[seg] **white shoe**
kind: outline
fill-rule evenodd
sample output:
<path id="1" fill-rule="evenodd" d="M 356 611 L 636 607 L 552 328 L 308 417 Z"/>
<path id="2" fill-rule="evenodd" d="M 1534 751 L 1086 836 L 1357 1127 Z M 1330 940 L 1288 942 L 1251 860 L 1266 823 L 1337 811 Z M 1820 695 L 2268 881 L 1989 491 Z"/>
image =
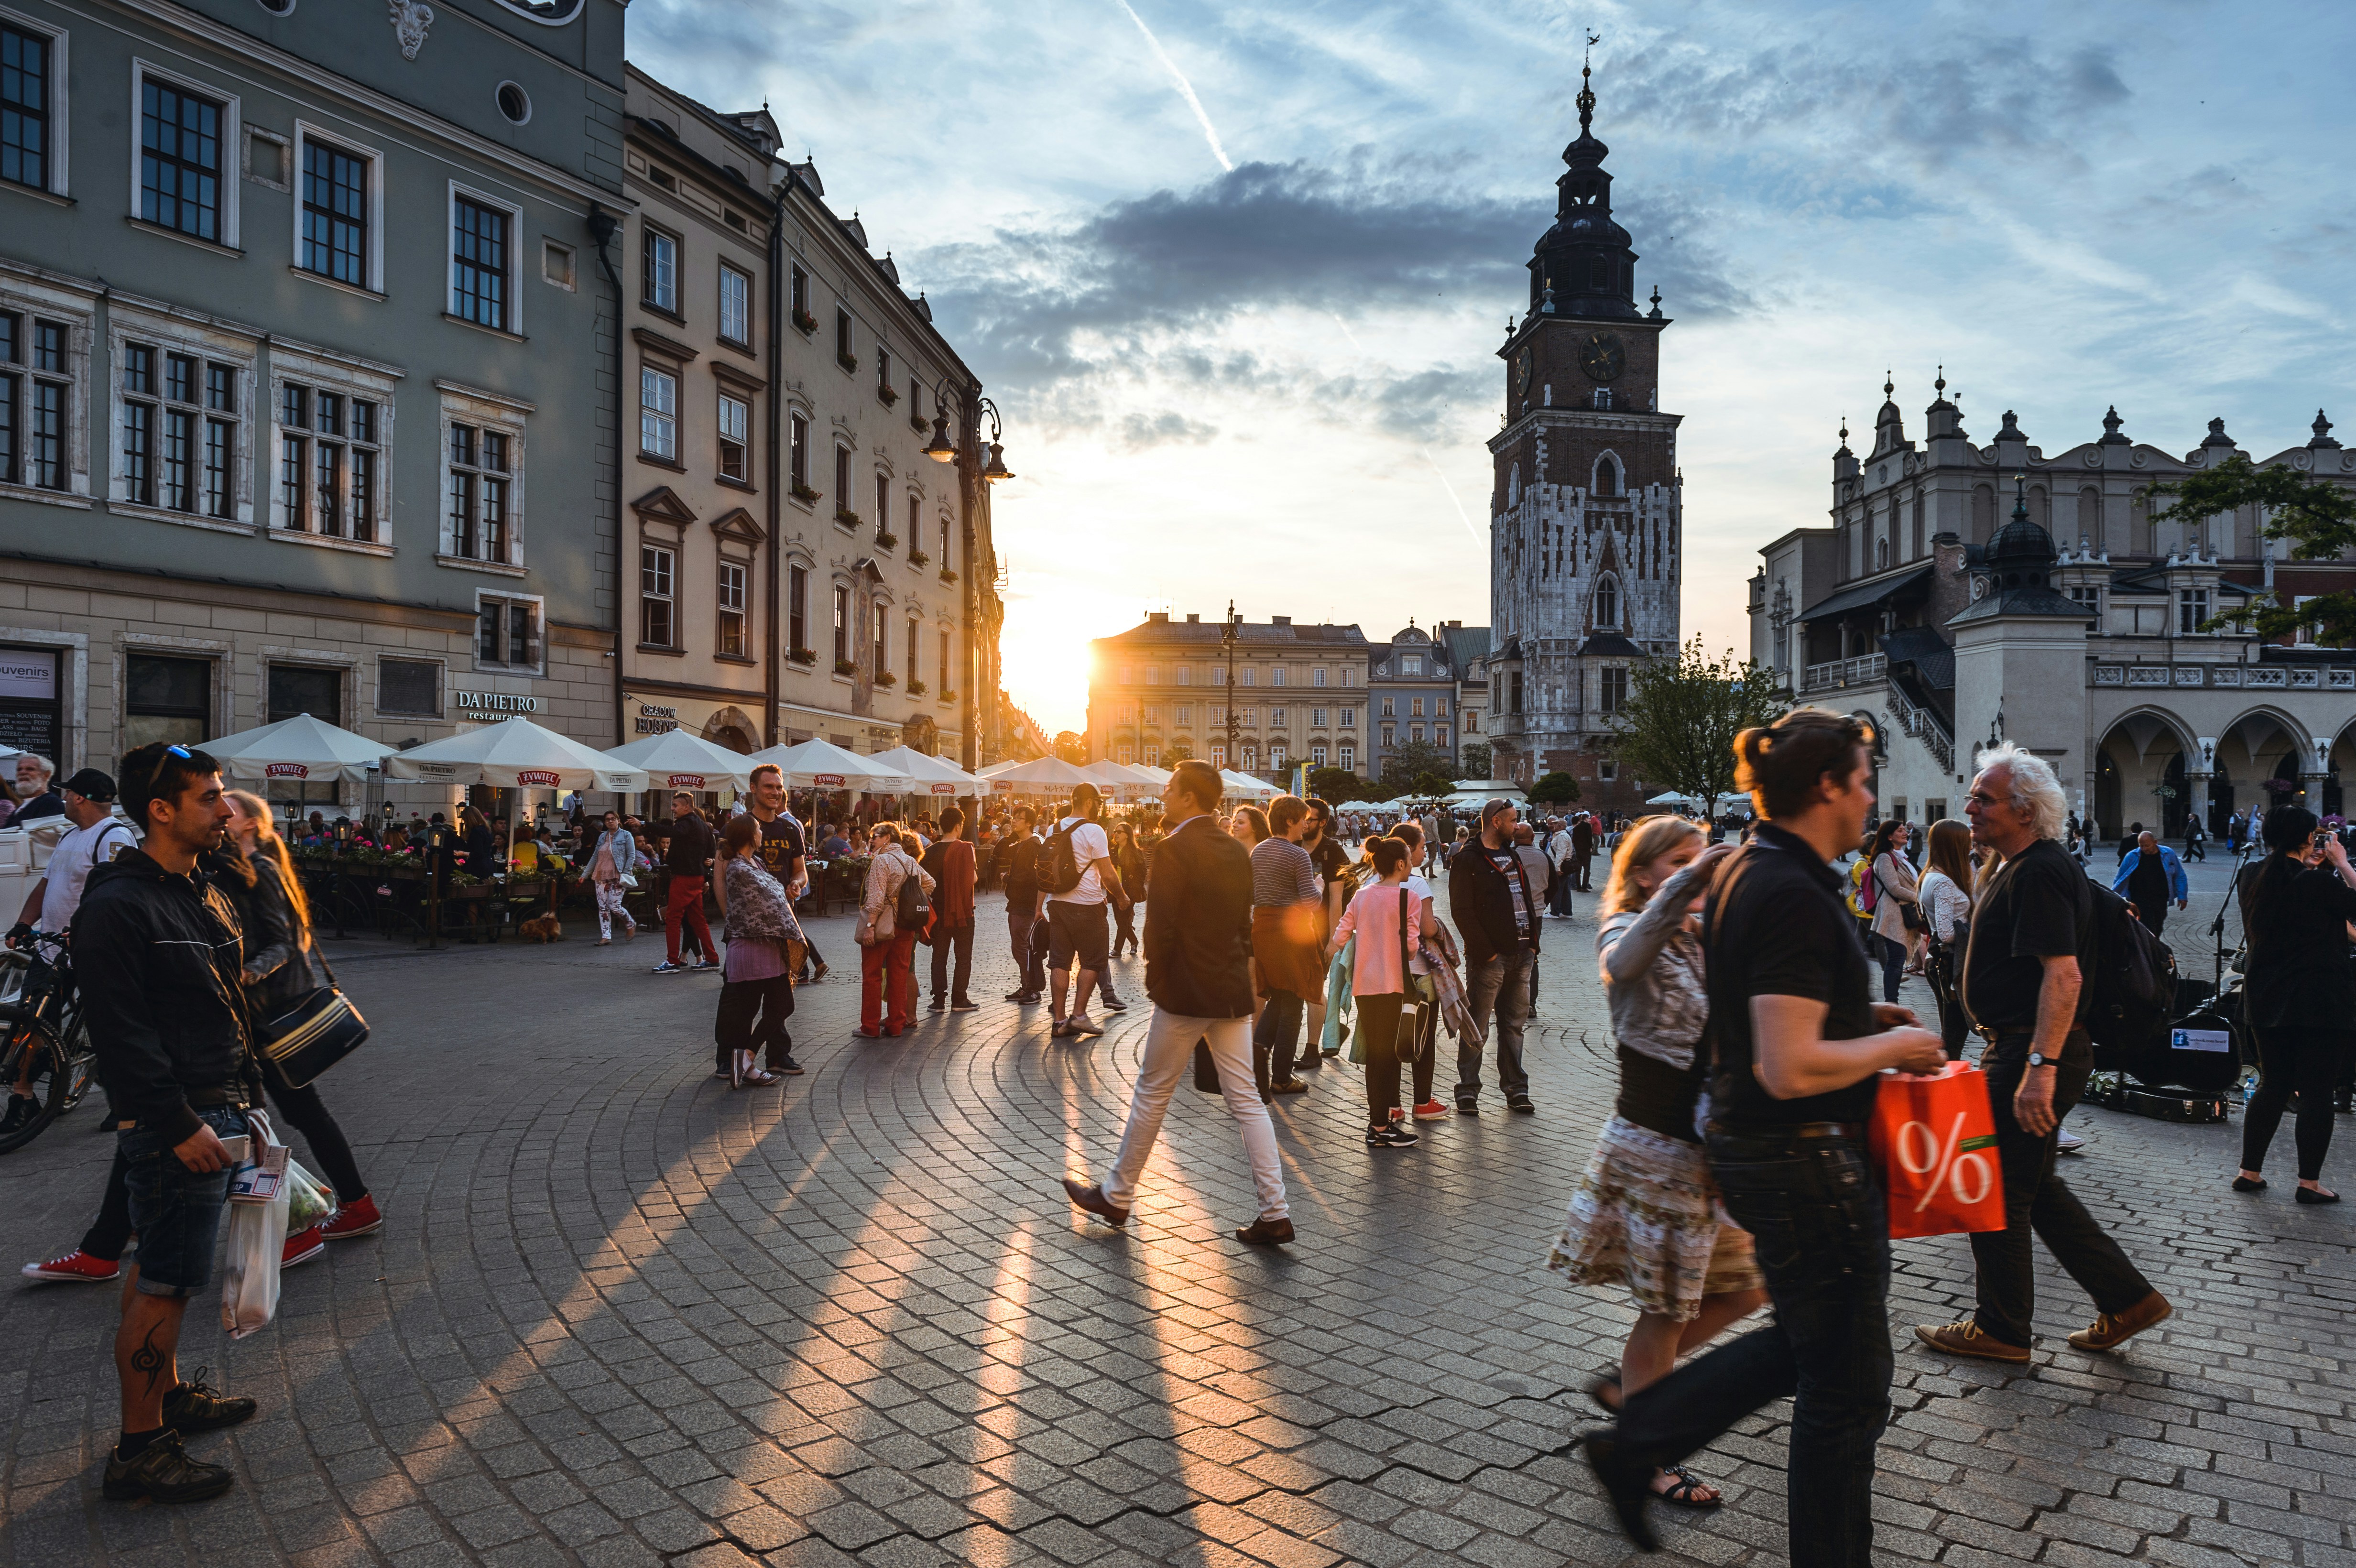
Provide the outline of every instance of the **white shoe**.
<path id="1" fill-rule="evenodd" d="M 2083 1152 L 2087 1141 L 2063 1128 L 2057 1131 L 2057 1152 L 2066 1154 L 2077 1154 Z"/>

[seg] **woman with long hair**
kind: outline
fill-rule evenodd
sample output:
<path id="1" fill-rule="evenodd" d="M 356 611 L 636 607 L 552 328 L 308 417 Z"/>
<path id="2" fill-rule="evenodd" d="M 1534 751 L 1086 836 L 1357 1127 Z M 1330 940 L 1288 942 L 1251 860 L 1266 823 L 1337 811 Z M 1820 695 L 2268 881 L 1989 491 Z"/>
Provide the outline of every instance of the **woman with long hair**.
<path id="1" fill-rule="evenodd" d="M 767 869 L 761 857 L 762 824 L 749 814 L 731 817 L 721 837 L 721 861 L 723 882 L 725 960 L 715 1022 L 715 1040 L 720 1054 L 715 1076 L 726 1076 L 734 1088 L 765 1085 L 804 1071 L 795 1061 L 786 1021 L 794 1012 L 791 945 L 801 934 L 786 890 Z M 767 1071 L 755 1063 L 766 1046 Z"/>
<path id="2" fill-rule="evenodd" d="M 2341 1067 L 2356 1050 L 2356 981 L 2351 981 L 2349 923 L 2356 918 L 2356 874 L 2341 839 L 2304 807 L 2286 804 L 2266 813 L 2262 839 L 2273 852 L 2243 883 L 2242 907 L 2247 940 L 2245 1018 L 2256 1039 L 2262 1080 L 2245 1115 L 2241 1168 L 2232 1184 L 2236 1191 L 2264 1190 L 2263 1164 L 2293 1092 L 2300 1101 L 2295 1132 L 2299 1203 L 2336 1203 L 2340 1196 L 2321 1185 L 2321 1168 L 2333 1132 L 2333 1092 Z"/>
<path id="3" fill-rule="evenodd" d="M 1908 927 L 1906 912 L 1920 908 L 1920 892 L 1916 876 L 1904 853 L 1911 832 L 1909 825 L 1893 817 L 1881 823 L 1872 837 L 1867 878 L 1873 891 L 1872 931 L 1877 943 L 1886 1003 L 1897 1003 L 1901 975 L 1912 967 L 1919 933 Z"/>
<path id="4" fill-rule="evenodd" d="M 1622 836 L 1601 901 L 1598 949 L 1620 1066 L 1618 1102 L 1570 1201 L 1568 1221 L 1547 1263 L 1576 1284 L 1626 1285 L 1640 1315 L 1623 1347 L 1619 1375 L 1600 1377 L 1589 1391 L 1597 1403 L 1617 1414 L 1627 1397 L 1667 1376 L 1680 1357 L 1763 1305 L 1766 1296 L 1750 1235 L 1723 1217 L 1695 1121 L 1709 1062 L 1699 1048 L 1708 1013 L 1697 912 L 1719 860 L 1734 852 L 1731 846 L 1707 847 L 1702 827 L 1671 814 L 1646 818 Z M 1651 1490 L 1665 1502 L 1690 1508 L 1716 1508 L 1720 1494 L 1679 1465 L 1655 1472 Z"/>
<path id="5" fill-rule="evenodd" d="M 1148 858 L 1139 841 L 1138 827 L 1133 821 L 1121 824 L 1118 830 L 1114 847 L 1115 867 L 1129 900 L 1116 902 L 1115 912 L 1118 923 L 1109 955 L 1120 957 L 1124 942 L 1132 956 L 1141 951 L 1136 923 L 1136 906 L 1145 899 L 1149 869 Z"/>
<path id="6" fill-rule="evenodd" d="M 1928 831 L 1928 869 L 1920 880 L 1921 902 L 1926 923 L 1927 958 L 1923 968 L 1936 997 L 1946 1053 L 1952 1061 L 1961 1057 L 1968 1023 L 1959 996 L 1963 936 L 1967 934 L 1974 885 L 1969 827 L 1964 821 L 1949 818 L 1934 823 Z"/>
<path id="7" fill-rule="evenodd" d="M 913 949 L 917 932 L 898 925 L 897 906 L 901 886 L 911 877 L 918 878 L 928 897 L 935 883 L 905 845 L 915 835 L 906 834 L 894 822 L 881 821 L 869 833 L 871 859 L 854 937 L 862 948 L 862 1014 L 857 1034 L 865 1039 L 897 1038 L 912 1024 L 914 1010 Z"/>
<path id="8" fill-rule="evenodd" d="M 220 883 L 236 907 L 244 934 L 242 978 L 250 1014 L 258 1029 L 337 981 L 324 956 L 316 951 L 310 913 L 299 877 L 265 800 L 245 790 L 223 792 L 233 810 L 220 862 Z M 307 1142 L 322 1176 L 333 1188 L 337 1209 L 327 1221 L 288 1239 L 284 1259 L 293 1264 L 315 1254 L 326 1241 L 348 1239 L 380 1230 L 382 1221 L 342 1129 L 321 1098 L 316 1083 L 290 1089 L 265 1070 L 263 1076 L 270 1103 Z"/>
<path id="9" fill-rule="evenodd" d="M 1257 805 L 1240 805 L 1232 813 L 1226 826 L 1228 832 L 1249 850 L 1269 837 L 1271 830 L 1265 812 Z"/>
<path id="10" fill-rule="evenodd" d="M 1433 1087 L 1437 1058 L 1437 1039 L 1441 1008 L 1430 1005 L 1418 1010 L 1418 1032 L 1409 1055 L 1408 1042 L 1402 1041 L 1401 1058 L 1410 1064 L 1412 1117 L 1425 1122 L 1447 1116 L 1447 1107 L 1436 1099 Z M 1408 855 L 1405 885 L 1419 901 L 1425 915 L 1432 917 L 1430 928 L 1438 933 L 1436 946 L 1448 964 L 1457 964 L 1459 955 L 1445 923 L 1436 920 L 1433 889 L 1423 872 L 1427 856 L 1425 836 L 1419 824 L 1410 820 L 1401 822 L 1388 836 L 1407 844 Z"/>
<path id="11" fill-rule="evenodd" d="M 1368 1121 L 1364 1139 L 1369 1148 L 1411 1147 L 1420 1140 L 1399 1113 L 1399 1065 L 1414 1051 L 1420 1022 L 1403 1018 L 1408 1008 L 1432 1007 L 1427 966 L 1419 951 L 1423 939 L 1438 940 L 1438 932 L 1429 903 L 1408 887 L 1409 847 L 1402 838 L 1386 836 L 1369 846 L 1378 880 L 1355 895 L 1324 948 L 1327 962 L 1355 935 L 1353 989 L 1356 1012 L 1356 1035 L 1365 1067 Z"/>

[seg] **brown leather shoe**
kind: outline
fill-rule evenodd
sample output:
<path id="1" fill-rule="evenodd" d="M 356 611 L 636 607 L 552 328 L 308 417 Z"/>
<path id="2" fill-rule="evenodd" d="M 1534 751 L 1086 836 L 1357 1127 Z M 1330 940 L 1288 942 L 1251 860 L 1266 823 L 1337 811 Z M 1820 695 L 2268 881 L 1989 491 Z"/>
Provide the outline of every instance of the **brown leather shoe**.
<path id="1" fill-rule="evenodd" d="M 1943 1326 L 1918 1325 L 1913 1330 L 1920 1340 L 1932 1348 L 1954 1355 L 1987 1360 L 2014 1364 L 2026 1364 L 2030 1359 L 2029 1349 L 1998 1341 L 1984 1333 L 1973 1319 Z"/>
<path id="2" fill-rule="evenodd" d="M 1260 1218 L 1247 1226 L 1237 1228 L 1234 1233 L 1239 1242 L 1251 1244 L 1280 1245 L 1291 1243 L 1295 1238 L 1294 1226 L 1289 1218 L 1271 1219 Z"/>
<path id="3" fill-rule="evenodd" d="M 2069 1343 L 2079 1349 L 2103 1351 L 2115 1349 L 2136 1334 L 2172 1317 L 2172 1306 L 2156 1289 L 2120 1314 L 2100 1314 L 2090 1327 L 2069 1335 Z"/>
<path id="4" fill-rule="evenodd" d="M 1070 1178 L 1063 1179 L 1062 1185 L 1070 1200 L 1076 1207 L 1097 1216 L 1116 1226 L 1126 1225 L 1130 1217 L 1130 1211 L 1114 1206 L 1105 1196 L 1099 1185 L 1083 1186 Z"/>

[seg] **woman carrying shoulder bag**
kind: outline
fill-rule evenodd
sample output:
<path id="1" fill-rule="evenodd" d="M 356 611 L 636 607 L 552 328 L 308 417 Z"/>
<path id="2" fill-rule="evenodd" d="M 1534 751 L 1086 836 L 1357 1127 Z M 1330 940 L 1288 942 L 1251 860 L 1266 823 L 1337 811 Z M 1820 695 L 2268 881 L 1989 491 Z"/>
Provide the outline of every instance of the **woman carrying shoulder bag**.
<path id="1" fill-rule="evenodd" d="M 624 903 L 627 891 L 637 885 L 637 848 L 634 837 L 621 826 L 617 812 L 609 810 L 604 814 L 602 829 L 587 859 L 587 877 L 593 890 L 600 929 L 599 946 L 610 944 L 612 918 L 618 913 L 625 923 L 625 941 L 636 938 L 637 924 Z"/>
<path id="2" fill-rule="evenodd" d="M 1920 880 L 1921 901 L 1927 925 L 1928 956 L 1924 967 L 1937 1000 L 1945 1051 L 1950 1060 L 1960 1060 L 1969 1026 L 1959 996 L 1963 950 L 1972 908 L 1974 882 L 1968 825 L 1950 817 L 1932 826 L 1928 833 L 1929 869 Z"/>
<path id="3" fill-rule="evenodd" d="M 1412 1054 L 1421 1030 L 1421 1011 L 1431 1007 L 1430 979 L 1418 948 L 1423 940 L 1439 940 L 1439 932 L 1428 903 L 1408 888 L 1410 846 L 1401 838 L 1386 836 L 1368 846 L 1379 880 L 1355 895 L 1325 947 L 1328 959 L 1355 935 L 1353 988 L 1356 1009 L 1355 1040 L 1364 1056 L 1368 1113 L 1365 1141 L 1368 1147 L 1405 1147 L 1419 1142 L 1418 1135 L 1399 1116 L 1399 1066 L 1403 1054 Z"/>
<path id="4" fill-rule="evenodd" d="M 794 1013 L 792 946 L 802 938 L 786 891 L 761 859 L 762 824 L 749 814 L 732 817 L 722 834 L 722 878 L 724 895 L 725 963 L 715 1019 L 715 1039 L 720 1054 L 715 1075 L 728 1078 L 733 1087 L 762 1086 L 803 1071 L 792 1056 L 792 1041 L 784 1021 Z M 766 1072 L 755 1061 L 765 1045 L 768 1062 Z"/>
<path id="5" fill-rule="evenodd" d="M 2238 1192 L 2265 1190 L 2263 1165 L 2293 1093 L 2300 1101 L 2295 1129 L 2298 1203 L 2336 1203 L 2340 1195 L 2323 1186 L 2320 1174 L 2333 1132 L 2332 1093 L 2340 1071 L 2356 1049 L 2356 976 L 2352 976 L 2349 923 L 2356 918 L 2356 873 L 2342 842 L 2303 806 L 2276 805 L 2263 818 L 2263 841 L 2273 852 L 2243 881 L 2242 906 L 2247 939 L 2245 1016 L 2257 1045 L 2262 1080 L 2245 1115 L 2241 1168 L 2231 1185 Z"/>
<path id="6" fill-rule="evenodd" d="M 1882 823 L 1875 835 L 1868 876 L 1874 889 L 1872 932 L 1879 940 L 1878 955 L 1882 973 L 1885 1003 L 1897 1003 L 1901 974 L 1912 967 L 1915 945 L 1923 924 L 1917 879 L 1904 853 L 1911 830 L 1906 823 L 1893 819 Z"/>
<path id="7" fill-rule="evenodd" d="M 862 948 L 862 1015 L 857 1035 L 864 1039 L 897 1038 L 912 1024 L 914 1012 L 913 949 L 919 926 L 900 920 L 903 886 L 914 878 L 927 901 L 934 889 L 933 880 L 903 846 L 902 831 L 895 822 L 878 822 L 870 833 L 871 858 L 855 937 Z"/>

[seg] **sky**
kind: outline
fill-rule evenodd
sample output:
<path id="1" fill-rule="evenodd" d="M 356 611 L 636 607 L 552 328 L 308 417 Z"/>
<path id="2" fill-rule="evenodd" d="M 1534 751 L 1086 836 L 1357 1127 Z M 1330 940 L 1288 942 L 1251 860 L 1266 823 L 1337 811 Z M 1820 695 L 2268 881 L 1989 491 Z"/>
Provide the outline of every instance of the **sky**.
<path id="1" fill-rule="evenodd" d="M 1011 480 L 994 493 L 995 538 L 1010 571 L 1003 656 L 1008 692 L 1052 732 L 1085 723 L 1088 640 L 1132 626 L 1149 611 L 1355 622 L 1377 642 L 1412 620 L 1488 624 L 1488 439 L 1500 426 L 1505 327 L 1527 306 L 1525 262 L 1550 221 L 1589 30 L 1616 217 L 1633 235 L 1640 296 L 1659 286 L 1666 315 L 1659 406 L 1680 414 L 1686 539 L 1683 626 L 1712 650 L 1749 645 L 1744 588 L 1763 542 L 1825 519 L 1838 426 L 1867 445 L 1887 372 L 1915 437 L 1939 367 L 1979 443 L 2008 408 L 2048 453 L 2093 439 L 2115 403 L 2129 436 L 2179 453 L 2197 445 L 2212 416 L 2260 457 L 2305 442 L 2319 406 L 2356 416 L 2344 302 L 2356 277 L 2356 227 L 2340 160 L 2356 110 L 2337 72 L 2356 36 L 2356 11 L 2334 4 L 1837 5 L 1436 0 L 1223 4 L 1214 0 L 635 0 L 629 54 L 661 80 L 725 111 L 769 101 L 794 155 L 813 155 L 833 207 L 862 220 L 1002 410 Z"/>

